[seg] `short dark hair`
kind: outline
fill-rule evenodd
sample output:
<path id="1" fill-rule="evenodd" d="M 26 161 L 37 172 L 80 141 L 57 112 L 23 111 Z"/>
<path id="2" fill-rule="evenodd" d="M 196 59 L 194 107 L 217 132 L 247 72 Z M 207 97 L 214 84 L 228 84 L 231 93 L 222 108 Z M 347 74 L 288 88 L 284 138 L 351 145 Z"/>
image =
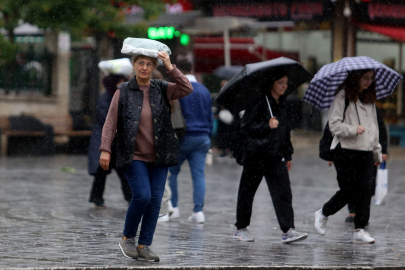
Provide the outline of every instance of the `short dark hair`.
<path id="1" fill-rule="evenodd" d="M 178 61 L 177 62 L 176 67 L 181 71 L 183 72 L 181 73 L 190 73 L 192 70 L 192 65 L 190 61 L 186 58 L 185 58 L 183 59 L 182 59 Z"/>

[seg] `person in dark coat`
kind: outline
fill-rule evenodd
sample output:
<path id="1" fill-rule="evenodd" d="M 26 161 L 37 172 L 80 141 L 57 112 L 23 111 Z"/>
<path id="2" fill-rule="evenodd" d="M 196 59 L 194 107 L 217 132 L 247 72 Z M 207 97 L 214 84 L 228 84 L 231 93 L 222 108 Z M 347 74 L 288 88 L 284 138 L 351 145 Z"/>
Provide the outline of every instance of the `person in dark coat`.
<path id="1" fill-rule="evenodd" d="M 92 131 L 92 135 L 90 139 L 88 158 L 88 170 L 89 174 L 94 176 L 94 178 L 90 195 L 89 202 L 94 203 L 96 207 L 106 208 L 105 207 L 103 196 L 107 175 L 111 173 L 111 168 L 108 170 L 103 170 L 99 164 L 100 154 L 101 154 L 99 148 L 101 144 L 101 139 L 102 131 L 110 105 L 111 101 L 118 86 L 127 80 L 123 75 L 115 75 L 111 74 L 103 78 L 103 85 L 107 91 L 99 97 L 97 105 L 97 119 Z M 125 200 L 129 203 L 132 197 L 132 193 L 124 174 L 121 170 L 116 170 L 117 173 L 121 182 L 121 187 Z"/>
<path id="2" fill-rule="evenodd" d="M 234 235 L 238 240 L 251 242 L 255 240 L 249 234 L 247 228 L 250 224 L 253 202 L 255 194 L 264 176 L 266 180 L 273 202 L 274 207 L 279 224 L 282 231 L 282 242 L 287 243 L 303 240 L 309 236 L 305 233 L 301 233 L 295 230 L 291 188 L 288 171 L 291 170 L 293 149 L 290 139 L 291 126 L 289 122 L 288 110 L 284 94 L 288 86 L 288 79 L 287 75 L 283 70 L 273 72 L 272 76 L 263 87 L 263 94 L 259 101 L 246 110 L 240 121 L 239 130 L 244 135 L 243 156 L 243 170 L 240 182 L 238 194 L 236 221 L 235 225 L 237 229 Z M 272 110 L 272 116 L 271 114 L 266 99 L 269 100 Z"/>

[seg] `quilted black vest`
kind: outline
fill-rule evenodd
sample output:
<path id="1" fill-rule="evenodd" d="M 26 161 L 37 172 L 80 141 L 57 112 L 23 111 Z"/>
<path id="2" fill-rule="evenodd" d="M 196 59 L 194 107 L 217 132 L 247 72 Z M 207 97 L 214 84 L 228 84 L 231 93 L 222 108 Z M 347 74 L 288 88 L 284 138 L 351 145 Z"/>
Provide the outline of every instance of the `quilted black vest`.
<path id="1" fill-rule="evenodd" d="M 121 169 L 131 164 L 133 158 L 136 140 L 143 103 L 143 91 L 139 87 L 134 76 L 127 82 L 120 85 L 119 88 L 121 92 L 118 109 L 118 116 L 116 142 L 115 150 L 116 152 L 116 168 Z M 160 80 L 151 80 L 150 93 L 150 104 L 152 113 L 153 129 L 153 133 L 155 148 L 155 166 L 172 166 L 178 164 L 178 156 L 180 152 L 179 142 L 172 127 L 171 118 L 170 105 L 167 98 L 167 82 Z"/>

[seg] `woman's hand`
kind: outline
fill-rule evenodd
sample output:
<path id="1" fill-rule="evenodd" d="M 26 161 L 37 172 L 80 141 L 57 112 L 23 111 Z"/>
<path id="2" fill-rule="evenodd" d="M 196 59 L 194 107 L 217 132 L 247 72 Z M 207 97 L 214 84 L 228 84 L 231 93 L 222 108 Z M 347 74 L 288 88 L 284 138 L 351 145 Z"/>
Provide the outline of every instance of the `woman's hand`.
<path id="1" fill-rule="evenodd" d="M 102 151 L 101 153 L 100 160 L 100 165 L 104 170 L 108 170 L 109 168 L 109 166 L 111 158 L 111 153 L 110 153 L 106 151 Z"/>
<path id="2" fill-rule="evenodd" d="M 382 154 L 382 158 L 384 162 L 388 160 L 388 155 L 386 154 Z"/>
<path id="3" fill-rule="evenodd" d="M 377 166 L 377 167 L 381 165 L 381 163 L 377 162 L 375 162 L 374 165 Z"/>
<path id="4" fill-rule="evenodd" d="M 327 161 L 328 166 L 330 167 L 334 164 L 333 163 L 332 161 Z"/>
<path id="5" fill-rule="evenodd" d="M 158 58 L 162 60 L 164 64 L 166 69 L 169 71 L 173 70 L 173 65 L 171 63 L 169 55 L 165 52 L 158 52 Z"/>
<path id="6" fill-rule="evenodd" d="M 290 171 L 292 167 L 292 161 L 286 161 L 287 170 Z"/>
<path id="7" fill-rule="evenodd" d="M 365 132 L 365 128 L 363 126 L 359 125 L 357 128 L 357 134 L 363 134 Z"/>
<path id="8" fill-rule="evenodd" d="M 279 123 L 277 119 L 275 118 L 277 117 L 272 117 L 269 121 L 269 125 L 271 129 L 275 129 L 277 128 Z"/>

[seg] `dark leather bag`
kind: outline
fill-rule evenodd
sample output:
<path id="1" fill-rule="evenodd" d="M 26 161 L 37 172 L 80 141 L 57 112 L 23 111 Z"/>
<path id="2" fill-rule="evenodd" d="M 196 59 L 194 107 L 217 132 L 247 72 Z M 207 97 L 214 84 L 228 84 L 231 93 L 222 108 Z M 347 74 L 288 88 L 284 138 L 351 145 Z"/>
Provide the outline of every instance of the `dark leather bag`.
<path id="1" fill-rule="evenodd" d="M 333 161 L 333 150 L 330 149 L 334 137 L 332 134 L 329 127 L 329 121 L 328 121 L 325 126 L 322 137 L 319 144 L 319 157 L 324 160 L 327 161 Z M 344 122 L 345 118 L 345 113 L 349 104 L 349 99 L 345 97 L 345 106 L 343 114 L 343 118 L 342 122 Z"/>

